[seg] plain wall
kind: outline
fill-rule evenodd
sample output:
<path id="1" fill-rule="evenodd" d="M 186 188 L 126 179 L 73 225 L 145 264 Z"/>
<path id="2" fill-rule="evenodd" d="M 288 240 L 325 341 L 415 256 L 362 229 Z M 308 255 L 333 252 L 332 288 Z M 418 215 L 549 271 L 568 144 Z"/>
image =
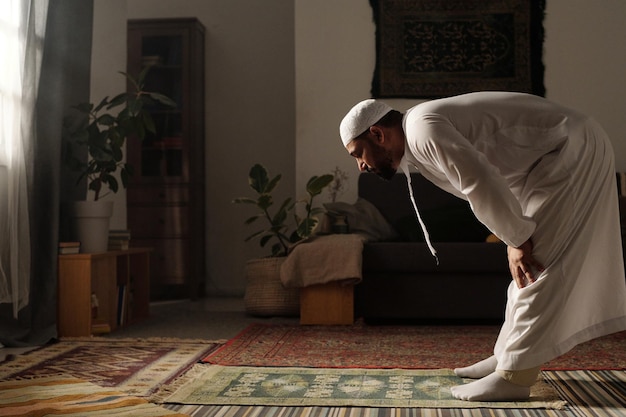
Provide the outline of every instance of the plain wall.
<path id="1" fill-rule="evenodd" d="M 241 224 L 253 211 L 230 203 L 233 197 L 248 196 L 247 174 L 252 163 L 261 162 L 273 173 L 284 174 L 277 200 L 287 195 L 301 196 L 309 176 L 331 172 L 336 166 L 349 174 L 347 189 L 340 199 L 352 203 L 356 198 L 356 165 L 343 149 L 338 136 L 338 124 L 345 113 L 355 102 L 370 96 L 371 79 L 375 63 L 375 28 L 368 0 L 96 0 L 94 31 L 105 30 L 108 42 L 115 38 L 125 44 L 125 34 L 118 33 L 120 23 L 110 22 L 115 31 L 98 23 L 99 7 L 113 8 L 111 19 L 120 20 L 125 12 L 129 18 L 174 17 L 198 17 L 206 27 L 206 97 L 207 289 L 210 294 L 241 295 L 245 287 L 244 266 L 247 259 L 267 253 L 252 242 L 246 243 L 242 240 L 254 230 Z M 617 170 L 626 171 L 626 145 L 623 130 L 626 101 L 626 55 L 622 53 L 626 36 L 626 3 L 622 0 L 548 0 L 544 24 L 546 35 L 544 46 L 545 82 L 548 98 L 592 115 L 607 129 L 615 149 Z M 415 100 L 389 100 L 399 111 L 419 102 Z M 114 65 L 103 67 L 116 78 Z M 97 44 L 99 37 L 94 32 L 94 50 L 100 49 Z"/>

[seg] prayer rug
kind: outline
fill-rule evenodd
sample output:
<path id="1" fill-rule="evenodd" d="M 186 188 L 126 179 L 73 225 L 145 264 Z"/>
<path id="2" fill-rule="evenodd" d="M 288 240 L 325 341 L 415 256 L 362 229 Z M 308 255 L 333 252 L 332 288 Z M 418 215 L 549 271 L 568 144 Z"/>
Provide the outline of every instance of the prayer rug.
<path id="1" fill-rule="evenodd" d="M 4 362 L 0 365 L 0 380 L 21 380 L 47 376 L 68 375 L 91 382 L 103 387 L 115 388 L 129 394 L 143 397 L 150 396 L 160 385 L 171 381 L 219 346 L 221 342 L 179 339 L 124 339 L 102 338 L 69 338 L 42 347 Z"/>
<path id="2" fill-rule="evenodd" d="M 171 417 L 184 415 L 151 403 L 144 399 L 130 396 L 107 388 L 103 388 L 89 382 L 66 376 L 55 376 L 24 380 L 0 382 L 0 416 L 26 417 L 56 415 L 84 417 L 97 416 L 140 416 L 149 417 L 166 416 Z"/>
<path id="3" fill-rule="evenodd" d="M 499 328 L 495 326 L 371 326 L 359 322 L 351 326 L 313 326 L 253 324 L 223 346 L 203 359 L 205 363 L 236 366 L 318 367 L 432 369 L 451 368 L 470 365 L 491 355 Z M 571 351 L 545 365 L 544 369 L 560 370 L 587 369 L 626 369 L 626 332 L 620 332 L 579 345 Z"/>
<path id="4" fill-rule="evenodd" d="M 165 404 L 163 406 L 171 410 L 199 417 L 240 417 L 244 416 L 265 417 L 422 417 L 617 417 L 626 415 L 626 374 L 622 371 L 543 371 L 544 380 L 554 387 L 567 404 L 564 409 L 534 409 L 530 408 L 512 409 L 498 409 L 482 408 L 470 409 L 442 408 L 402 408 L 356 407 L 345 408 L 316 406 L 302 407 L 272 406 L 238 406 Z"/>
<path id="5" fill-rule="evenodd" d="M 425 98 L 442 97 L 481 90 L 516 91 L 544 95 L 544 67 L 542 59 L 545 0 L 466 0 L 460 1 L 438 0 L 370 0 L 376 25 L 376 64 L 372 85 L 372 97 L 403 98 Z"/>
<path id="6" fill-rule="evenodd" d="M 450 394 L 450 387 L 468 382 L 454 375 L 453 370 L 351 369 L 239 367 L 196 365 L 174 386 L 180 386 L 172 395 L 164 397 L 163 402 L 189 404 L 216 404 L 290 406 L 336 406 L 465 408 L 563 408 L 565 404 L 552 387 L 542 381 L 534 385 L 529 402 L 470 402 L 457 400 Z"/>

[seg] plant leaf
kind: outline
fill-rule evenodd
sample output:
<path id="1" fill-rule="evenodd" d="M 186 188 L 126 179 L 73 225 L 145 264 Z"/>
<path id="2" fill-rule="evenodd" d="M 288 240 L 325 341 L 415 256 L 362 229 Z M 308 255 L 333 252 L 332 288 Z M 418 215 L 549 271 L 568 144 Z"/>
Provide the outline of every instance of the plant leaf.
<path id="1" fill-rule="evenodd" d="M 267 210 L 271 205 L 272 207 L 273 201 L 272 196 L 269 194 L 261 194 L 258 199 L 257 202 L 258 207 L 262 210 Z"/>
<path id="2" fill-rule="evenodd" d="M 116 107 L 125 103 L 128 97 L 128 93 L 121 93 L 112 98 L 107 107 L 107 109 L 110 109 Z"/>
<path id="3" fill-rule="evenodd" d="M 263 166 L 259 164 L 255 164 L 251 169 L 249 173 L 249 184 L 256 192 L 260 194 L 264 193 L 267 187 L 268 181 L 268 175 L 267 170 Z"/>
<path id="4" fill-rule="evenodd" d="M 159 103 L 169 107 L 175 108 L 178 106 L 176 102 L 165 95 L 153 92 L 150 92 L 146 93 L 149 97 Z"/>
<path id="5" fill-rule="evenodd" d="M 308 182 L 306 186 L 307 192 L 312 196 L 320 194 L 322 190 L 332 182 L 334 178 L 334 176 L 330 174 L 319 176 L 313 176 Z"/>
<path id="6" fill-rule="evenodd" d="M 94 106 L 92 103 L 81 103 L 72 107 L 84 113 L 90 113 Z"/>
<path id="7" fill-rule="evenodd" d="M 146 130 L 151 133 L 156 133 L 156 128 L 153 119 L 150 114 L 150 113 L 144 110 L 142 110 L 141 114 L 140 112 L 141 119 L 144 125 Z"/>
<path id="8" fill-rule="evenodd" d="M 287 254 L 287 248 L 280 244 L 281 243 L 277 243 L 272 246 L 272 257 L 277 257 L 286 256 Z"/>
<path id="9" fill-rule="evenodd" d="M 105 96 L 98 105 L 97 104 L 93 110 L 95 112 L 97 112 L 110 102 L 108 102 L 108 96 Z"/>
<path id="10" fill-rule="evenodd" d="M 268 243 L 273 236 L 274 235 L 269 234 L 264 236 L 260 239 L 260 246 L 263 247 Z"/>
<path id="11" fill-rule="evenodd" d="M 266 184 L 264 192 L 268 193 L 272 192 L 277 185 L 279 183 L 282 176 L 282 175 L 279 174 L 272 179 Z"/>
<path id="12" fill-rule="evenodd" d="M 117 179 L 113 176 L 109 174 L 104 176 L 103 181 L 104 183 L 108 184 L 108 186 L 113 193 L 117 192 L 119 187 Z"/>
<path id="13" fill-rule="evenodd" d="M 271 222 L 273 226 L 277 226 L 285 224 L 284 223 L 287 218 L 288 213 L 286 209 L 282 208 L 281 208 L 273 217 Z"/>
<path id="14" fill-rule="evenodd" d="M 145 79 L 145 75 L 149 69 L 149 67 L 146 67 L 145 69 L 141 71 L 139 75 L 137 81 L 134 77 L 127 73 L 122 71 L 118 71 L 118 73 L 122 74 L 133 86 L 136 92 L 141 90 L 141 82 L 142 84 L 144 77 Z"/>
<path id="15" fill-rule="evenodd" d="M 304 219 L 298 226 L 297 233 L 301 238 L 305 238 L 311 236 L 318 223 L 318 219 L 309 217 Z"/>
<path id="16" fill-rule="evenodd" d="M 245 197 L 240 197 L 242 198 L 237 198 L 233 200 L 232 199 L 232 203 L 236 203 L 237 204 L 241 203 L 252 204 L 256 205 L 257 204 L 257 200 Z"/>
<path id="17" fill-rule="evenodd" d="M 247 225 L 252 223 L 262 216 L 263 215 L 259 214 L 254 216 L 253 216 L 247 219 L 247 220 L 243 223 Z"/>
<path id="18" fill-rule="evenodd" d="M 115 119 L 112 115 L 108 114 L 102 114 L 96 119 L 97 123 L 103 125 L 107 126 L 111 126 L 115 124 Z"/>

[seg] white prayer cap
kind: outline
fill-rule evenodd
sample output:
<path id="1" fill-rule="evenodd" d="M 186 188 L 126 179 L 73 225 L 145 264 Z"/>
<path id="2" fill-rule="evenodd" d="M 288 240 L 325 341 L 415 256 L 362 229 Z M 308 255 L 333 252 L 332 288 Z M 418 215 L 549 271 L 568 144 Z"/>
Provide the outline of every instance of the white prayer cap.
<path id="1" fill-rule="evenodd" d="M 344 147 L 348 145 L 353 140 L 364 132 L 377 122 L 390 111 L 394 109 L 383 102 L 372 99 L 368 99 L 360 102 L 353 107 L 346 115 L 343 119 L 340 125 L 340 134 Z"/>

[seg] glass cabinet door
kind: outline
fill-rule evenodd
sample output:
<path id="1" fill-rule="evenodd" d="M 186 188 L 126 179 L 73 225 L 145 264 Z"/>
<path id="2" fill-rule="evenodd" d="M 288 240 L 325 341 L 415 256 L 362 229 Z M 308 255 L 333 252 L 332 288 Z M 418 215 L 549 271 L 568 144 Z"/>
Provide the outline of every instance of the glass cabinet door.
<path id="1" fill-rule="evenodd" d="M 150 67 L 145 82 L 145 90 L 158 92 L 167 96 L 176 102 L 176 109 L 157 103 L 149 108 L 156 128 L 156 134 L 148 133 L 141 145 L 140 177 L 178 177 L 185 176 L 183 144 L 183 122 L 182 83 L 183 79 L 182 68 L 182 53 L 183 41 L 182 36 L 144 36 L 141 41 L 141 68 Z"/>
<path id="2" fill-rule="evenodd" d="M 134 171 L 127 190 L 127 222 L 132 234 L 131 246 L 154 248 L 150 258 L 151 266 L 150 293 L 153 300 L 177 298 L 198 298 L 204 292 L 205 266 L 205 197 L 204 144 L 205 140 L 204 109 L 204 27 L 196 18 L 172 18 L 168 19 L 136 19 L 128 21 L 128 73 L 135 77 L 144 69 L 149 67 L 144 83 L 144 90 L 164 94 L 177 104 L 173 107 L 154 102 L 147 107 L 155 125 L 155 133 L 148 132 L 143 140 L 129 138 L 127 142 L 127 158 Z"/>

